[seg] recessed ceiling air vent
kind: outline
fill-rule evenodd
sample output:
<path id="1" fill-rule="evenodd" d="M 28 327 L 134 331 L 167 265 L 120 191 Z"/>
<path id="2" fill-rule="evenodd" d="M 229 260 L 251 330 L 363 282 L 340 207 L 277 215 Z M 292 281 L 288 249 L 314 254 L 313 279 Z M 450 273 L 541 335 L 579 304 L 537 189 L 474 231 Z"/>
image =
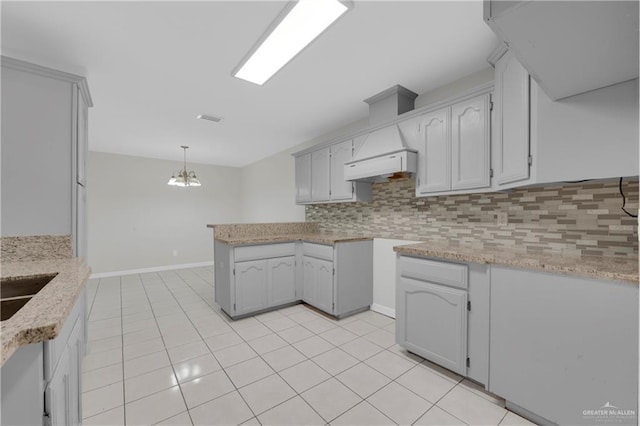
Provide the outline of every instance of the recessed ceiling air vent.
<path id="1" fill-rule="evenodd" d="M 222 119 L 222 117 L 215 116 L 211 115 L 203 114 L 198 114 L 196 118 L 199 119 L 207 120 L 215 122 L 220 122 Z"/>

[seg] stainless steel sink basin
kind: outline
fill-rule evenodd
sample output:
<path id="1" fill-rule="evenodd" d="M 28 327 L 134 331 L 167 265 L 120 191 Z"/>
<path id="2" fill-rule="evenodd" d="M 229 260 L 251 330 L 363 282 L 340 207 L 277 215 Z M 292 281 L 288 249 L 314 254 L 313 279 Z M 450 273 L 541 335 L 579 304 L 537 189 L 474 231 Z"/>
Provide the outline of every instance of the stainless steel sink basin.
<path id="1" fill-rule="evenodd" d="M 43 275 L 21 278 L 8 278 L 0 279 L 0 322 L 10 318 L 20 309 L 36 294 L 58 274 Z"/>
<path id="2" fill-rule="evenodd" d="M 10 318 L 28 302 L 32 297 L 23 297 L 14 299 L 0 301 L 0 321 L 6 320 Z"/>

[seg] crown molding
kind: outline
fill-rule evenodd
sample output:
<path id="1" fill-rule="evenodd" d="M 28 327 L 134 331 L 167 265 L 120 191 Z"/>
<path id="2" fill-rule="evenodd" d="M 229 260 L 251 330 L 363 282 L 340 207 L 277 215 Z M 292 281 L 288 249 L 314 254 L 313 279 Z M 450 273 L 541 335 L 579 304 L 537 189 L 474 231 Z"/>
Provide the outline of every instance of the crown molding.
<path id="1" fill-rule="evenodd" d="M 508 49 L 507 45 L 503 42 L 500 42 L 499 44 L 487 59 L 487 61 L 494 69 L 496 64 L 499 60 L 500 60 L 503 55 L 507 53 Z"/>
<path id="2" fill-rule="evenodd" d="M 81 94 L 85 102 L 91 108 L 93 104 L 86 78 L 83 76 L 62 71 L 3 55 L 0 58 L 1 66 L 3 67 L 26 72 L 69 82 L 78 85 Z"/>

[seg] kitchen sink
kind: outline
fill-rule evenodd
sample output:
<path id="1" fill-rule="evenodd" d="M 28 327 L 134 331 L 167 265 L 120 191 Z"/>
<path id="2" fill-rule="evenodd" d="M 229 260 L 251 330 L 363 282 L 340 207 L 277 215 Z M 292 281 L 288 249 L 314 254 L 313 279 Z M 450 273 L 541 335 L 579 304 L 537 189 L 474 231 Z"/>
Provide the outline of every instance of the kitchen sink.
<path id="1" fill-rule="evenodd" d="M 6 320 L 12 317 L 19 310 L 36 294 L 58 274 L 43 275 L 20 278 L 8 278 L 0 279 L 0 321 Z"/>
<path id="2" fill-rule="evenodd" d="M 28 302 L 32 297 L 22 297 L 8 300 L 4 300 L 0 301 L 0 321 L 6 320 L 10 318 Z"/>
<path id="3" fill-rule="evenodd" d="M 12 279 L 14 278 L 4 278 L 0 280 L 0 299 L 3 300 L 10 298 L 25 296 L 32 296 L 39 292 L 42 288 L 54 278 L 58 274 L 50 274 L 48 275 L 43 275 Z"/>

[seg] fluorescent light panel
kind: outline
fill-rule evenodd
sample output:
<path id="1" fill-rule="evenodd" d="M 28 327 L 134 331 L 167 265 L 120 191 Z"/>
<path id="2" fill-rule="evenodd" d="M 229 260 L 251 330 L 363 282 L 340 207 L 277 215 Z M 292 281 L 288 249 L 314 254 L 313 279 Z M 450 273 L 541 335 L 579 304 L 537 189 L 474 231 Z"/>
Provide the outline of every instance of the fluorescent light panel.
<path id="1" fill-rule="evenodd" d="M 299 0 L 284 18 L 247 60 L 234 75 L 237 77 L 256 84 L 261 85 L 266 81 L 310 43 L 346 11 L 349 8 L 337 0 Z"/>

